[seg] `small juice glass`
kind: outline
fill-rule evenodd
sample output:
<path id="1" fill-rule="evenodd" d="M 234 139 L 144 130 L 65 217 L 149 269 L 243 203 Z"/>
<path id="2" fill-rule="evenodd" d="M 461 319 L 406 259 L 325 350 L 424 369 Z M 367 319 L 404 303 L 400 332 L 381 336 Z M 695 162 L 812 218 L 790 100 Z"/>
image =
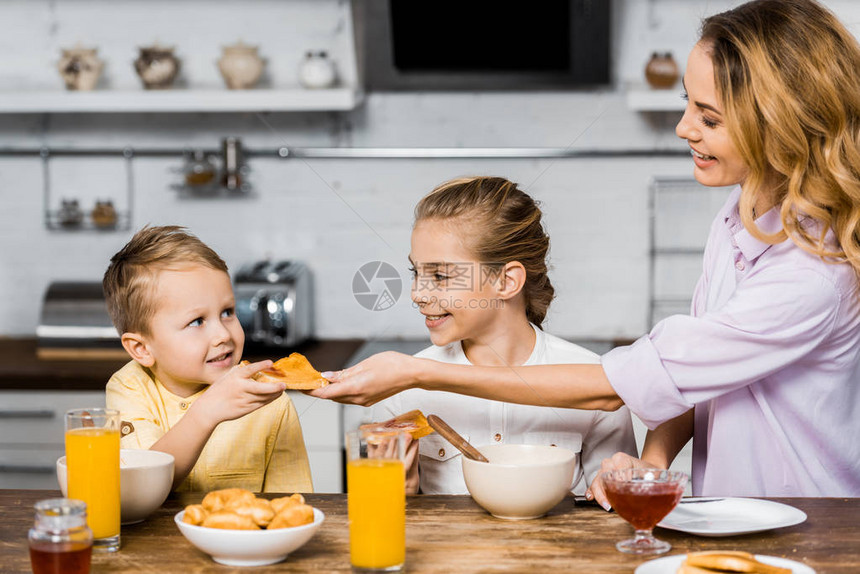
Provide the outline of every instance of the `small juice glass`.
<path id="1" fill-rule="evenodd" d="M 396 430 L 388 431 L 358 430 L 346 434 L 347 460 L 347 484 L 351 563 L 354 572 L 397 572 L 403 569 L 405 562 L 405 473 L 403 461 L 408 433 Z"/>
<path id="2" fill-rule="evenodd" d="M 65 418 L 65 443 L 68 489 L 68 498 L 85 501 L 87 508 L 87 522 L 93 534 L 93 550 L 112 552 L 120 548 L 120 411 L 99 408 L 67 410 Z"/>

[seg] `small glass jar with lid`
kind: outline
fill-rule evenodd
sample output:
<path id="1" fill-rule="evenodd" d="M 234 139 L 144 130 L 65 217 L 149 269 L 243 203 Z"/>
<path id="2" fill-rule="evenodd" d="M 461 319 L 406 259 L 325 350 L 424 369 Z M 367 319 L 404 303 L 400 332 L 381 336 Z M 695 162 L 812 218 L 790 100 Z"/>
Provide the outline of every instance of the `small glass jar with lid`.
<path id="1" fill-rule="evenodd" d="M 88 574 L 90 569 L 93 535 L 87 524 L 86 504 L 80 500 L 61 498 L 41 500 L 35 504 L 35 523 L 28 536 L 32 570 L 34 574 Z"/>

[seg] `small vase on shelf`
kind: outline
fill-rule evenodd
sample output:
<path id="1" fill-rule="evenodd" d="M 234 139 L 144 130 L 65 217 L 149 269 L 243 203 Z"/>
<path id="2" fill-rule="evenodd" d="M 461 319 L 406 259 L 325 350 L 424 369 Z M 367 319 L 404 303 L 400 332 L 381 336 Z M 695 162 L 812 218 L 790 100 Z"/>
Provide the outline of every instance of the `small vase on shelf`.
<path id="1" fill-rule="evenodd" d="M 671 52 L 660 53 L 654 52 L 646 66 L 645 71 L 646 80 L 651 87 L 657 89 L 668 89 L 673 87 L 679 79 L 679 70 L 677 64 L 672 56 Z"/>
<path id="2" fill-rule="evenodd" d="M 103 68 L 104 63 L 97 54 L 97 48 L 90 48 L 77 47 L 69 49 L 62 49 L 62 56 L 57 65 L 59 71 L 68 90 L 81 91 L 90 91 L 96 87 Z"/>
<path id="3" fill-rule="evenodd" d="M 218 67 L 229 89 L 246 89 L 254 87 L 261 77 L 266 61 L 258 55 L 258 47 L 245 44 L 241 42 L 222 48 L 222 55 L 218 62 Z"/>
<path id="4" fill-rule="evenodd" d="M 314 52 L 308 51 L 299 68 L 299 80 L 303 87 L 310 89 L 323 89 L 332 87 L 335 83 L 336 79 L 336 71 L 334 63 L 328 56 L 326 51 L 322 51 Z"/>
<path id="5" fill-rule="evenodd" d="M 163 89 L 170 88 L 173 82 L 179 73 L 181 62 L 174 54 L 174 48 L 155 45 L 139 48 L 140 54 L 133 64 L 146 89 Z"/>

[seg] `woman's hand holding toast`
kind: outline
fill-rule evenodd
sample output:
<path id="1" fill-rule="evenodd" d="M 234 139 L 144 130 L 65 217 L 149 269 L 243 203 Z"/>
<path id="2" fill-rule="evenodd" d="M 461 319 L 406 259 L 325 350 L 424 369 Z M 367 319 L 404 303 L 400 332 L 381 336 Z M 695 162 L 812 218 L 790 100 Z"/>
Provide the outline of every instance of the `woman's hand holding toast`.
<path id="1" fill-rule="evenodd" d="M 308 392 L 309 395 L 338 402 L 366 406 L 370 406 L 409 387 L 414 378 L 413 372 L 414 362 L 422 360 L 408 355 L 391 351 L 386 351 L 372 356 L 347 369 L 334 372 L 323 372 L 322 376 L 334 384 Z"/>

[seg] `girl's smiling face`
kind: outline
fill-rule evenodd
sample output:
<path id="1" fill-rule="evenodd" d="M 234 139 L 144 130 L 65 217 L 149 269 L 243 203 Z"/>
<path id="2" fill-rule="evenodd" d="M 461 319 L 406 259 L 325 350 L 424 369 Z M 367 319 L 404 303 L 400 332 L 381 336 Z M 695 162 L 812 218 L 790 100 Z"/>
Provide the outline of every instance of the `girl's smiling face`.
<path id="1" fill-rule="evenodd" d="M 410 261 L 413 269 L 412 300 L 422 314 L 434 345 L 441 346 L 464 339 L 477 339 L 494 327 L 499 315 L 498 311 L 505 303 L 496 292 L 497 282 L 494 278 L 493 272 L 496 267 L 480 263 L 463 243 L 463 225 L 424 219 L 416 224 L 412 233 Z"/>
<path id="2" fill-rule="evenodd" d="M 725 124 L 721 106 L 718 98 L 714 76 L 714 68 L 707 46 L 699 42 L 691 51 L 683 81 L 686 93 L 687 105 L 683 116 L 676 128 L 676 135 L 688 141 L 695 166 L 694 175 L 697 181 L 705 186 L 716 187 L 743 184 L 750 170 L 731 139 Z"/>

